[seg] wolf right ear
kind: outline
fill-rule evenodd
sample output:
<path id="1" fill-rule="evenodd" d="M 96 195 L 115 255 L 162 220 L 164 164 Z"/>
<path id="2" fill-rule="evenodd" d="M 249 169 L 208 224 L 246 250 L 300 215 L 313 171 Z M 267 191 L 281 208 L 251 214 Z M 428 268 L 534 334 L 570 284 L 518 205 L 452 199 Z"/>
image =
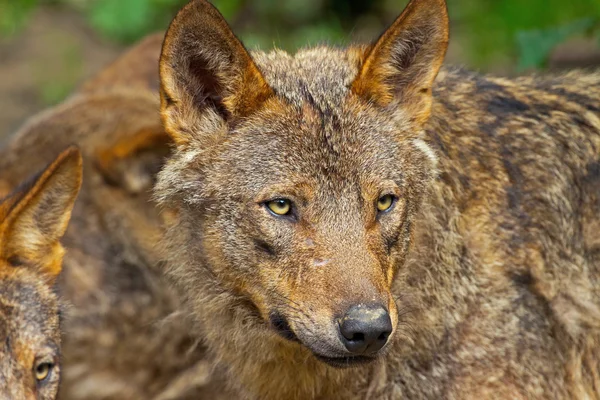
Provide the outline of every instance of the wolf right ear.
<path id="1" fill-rule="evenodd" d="M 50 280 L 55 279 L 61 269 L 64 251 L 59 242 L 66 230 L 76 198 L 80 189 L 82 178 L 82 159 L 79 150 L 73 147 L 66 150 L 37 177 L 19 188 L 0 204 L 0 256 L 15 265 L 33 265 Z"/>
<path id="2" fill-rule="evenodd" d="M 403 12 L 389 28 L 365 53 L 360 70 L 352 86 L 353 92 L 374 103 L 383 106 L 392 105 L 401 109 L 412 119 L 422 125 L 429 117 L 432 100 L 432 89 L 433 83 L 441 67 L 448 46 L 449 24 L 445 0 L 411 0 Z"/>
<path id="3" fill-rule="evenodd" d="M 195 132 L 201 131 L 200 114 L 211 109 L 227 122 L 242 117 L 248 116 L 273 94 L 271 89 L 243 45 L 230 29 L 227 23 L 217 9 L 205 0 L 193 0 L 176 15 L 167 32 L 163 46 L 160 60 L 161 104 L 163 118 L 167 132 L 171 135 L 177 144 L 187 143 Z"/>

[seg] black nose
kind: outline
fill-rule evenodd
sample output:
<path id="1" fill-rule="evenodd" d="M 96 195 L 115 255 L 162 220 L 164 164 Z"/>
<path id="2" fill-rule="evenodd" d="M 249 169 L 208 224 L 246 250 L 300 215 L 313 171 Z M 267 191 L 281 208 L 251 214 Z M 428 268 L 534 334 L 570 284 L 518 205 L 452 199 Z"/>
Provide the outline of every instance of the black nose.
<path id="1" fill-rule="evenodd" d="M 389 314 L 386 309 L 379 305 L 371 306 L 360 304 L 351 307 L 346 314 L 339 322 L 340 331 L 344 345 L 352 354 L 371 354 L 380 350 L 386 343 L 392 331 L 392 324 Z"/>

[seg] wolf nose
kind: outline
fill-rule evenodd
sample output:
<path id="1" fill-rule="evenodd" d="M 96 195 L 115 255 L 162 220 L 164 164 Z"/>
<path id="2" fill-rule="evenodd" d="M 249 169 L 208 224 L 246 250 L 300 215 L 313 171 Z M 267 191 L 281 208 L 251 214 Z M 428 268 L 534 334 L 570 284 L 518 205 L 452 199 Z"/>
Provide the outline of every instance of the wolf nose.
<path id="1" fill-rule="evenodd" d="M 357 355 L 362 354 L 371 354 L 380 350 L 386 343 L 392 331 L 392 325 L 389 313 L 385 308 L 379 305 L 371 306 L 360 304 L 351 307 L 346 314 L 339 322 L 339 327 L 343 343 L 350 352 Z"/>

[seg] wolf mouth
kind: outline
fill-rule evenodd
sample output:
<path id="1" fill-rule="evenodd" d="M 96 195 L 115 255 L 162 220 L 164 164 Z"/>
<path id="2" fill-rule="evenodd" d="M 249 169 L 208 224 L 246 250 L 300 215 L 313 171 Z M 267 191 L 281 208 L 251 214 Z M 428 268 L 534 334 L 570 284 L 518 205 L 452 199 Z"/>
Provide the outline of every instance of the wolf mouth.
<path id="1" fill-rule="evenodd" d="M 320 361 L 337 368 L 349 368 L 355 366 L 369 363 L 375 360 L 375 357 L 365 356 L 328 357 L 320 355 L 314 352 L 313 355 Z M 275 331 L 282 337 L 290 341 L 299 343 L 304 345 L 295 334 L 289 325 L 285 317 L 279 313 L 273 312 L 270 316 L 270 322 Z"/>
<path id="2" fill-rule="evenodd" d="M 350 368 L 358 365 L 362 365 L 367 364 L 373 362 L 377 358 L 368 356 L 359 356 L 337 357 L 327 357 L 323 356 L 313 353 L 318 360 L 323 362 L 331 366 L 338 368 Z"/>
<path id="3" fill-rule="evenodd" d="M 282 337 L 287 340 L 294 342 L 301 343 L 301 342 L 291 328 L 286 318 L 282 315 L 276 312 L 272 312 L 270 315 L 270 322 L 275 331 Z"/>

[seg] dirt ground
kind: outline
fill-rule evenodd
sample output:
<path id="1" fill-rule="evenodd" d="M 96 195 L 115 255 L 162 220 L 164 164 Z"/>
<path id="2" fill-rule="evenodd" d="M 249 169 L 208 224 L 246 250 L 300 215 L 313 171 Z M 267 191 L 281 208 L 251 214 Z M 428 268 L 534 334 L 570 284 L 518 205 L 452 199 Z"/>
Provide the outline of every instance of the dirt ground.
<path id="1" fill-rule="evenodd" d="M 68 10 L 40 7 L 22 29 L 12 37 L 0 39 L 0 143 L 20 126 L 26 118 L 64 98 L 76 85 L 115 58 L 121 50 L 118 46 L 98 38 L 85 23 L 81 16 Z"/>

